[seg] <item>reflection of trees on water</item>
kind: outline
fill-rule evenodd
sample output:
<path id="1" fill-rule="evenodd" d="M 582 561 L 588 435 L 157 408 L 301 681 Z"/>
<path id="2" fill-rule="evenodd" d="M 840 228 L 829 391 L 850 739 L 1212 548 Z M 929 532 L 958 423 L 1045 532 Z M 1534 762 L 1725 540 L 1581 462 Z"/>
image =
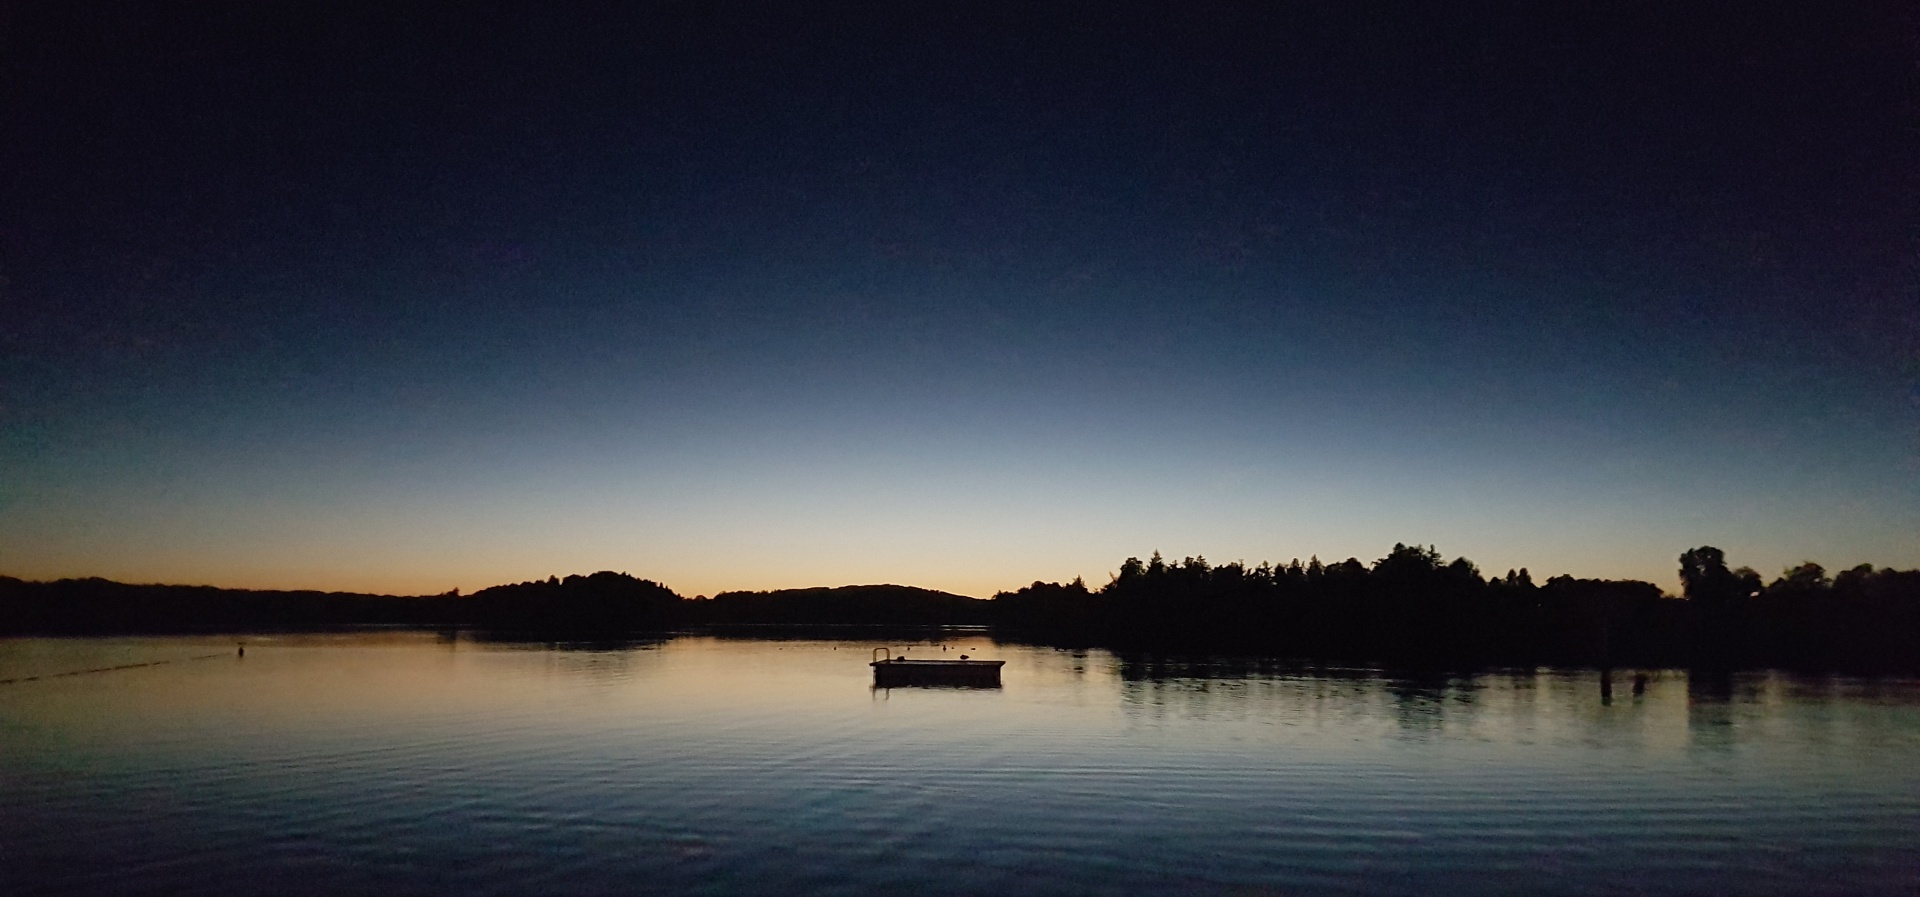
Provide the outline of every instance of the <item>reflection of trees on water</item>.
<path id="1" fill-rule="evenodd" d="M 1782 672 L 1731 672 L 1721 669 L 1697 669 L 1678 674 L 1686 676 L 1688 743 L 1697 748 L 1725 751 L 1745 742 L 1785 737 L 1797 743 L 1822 744 L 1830 742 L 1838 731 L 1852 729 L 1849 714 L 1876 703 L 1875 696 L 1884 695 L 1898 702 L 1920 701 L 1911 681 Z M 1781 714 L 1779 708 L 1791 705 L 1796 709 L 1791 715 Z M 1782 726 L 1792 727 L 1792 733 L 1781 732 Z"/>
<path id="2" fill-rule="evenodd" d="M 1122 700 L 1129 715 L 1144 721 L 1237 721 L 1338 732 L 1363 742 L 1375 739 L 1423 743 L 1464 738 L 1519 744 L 1577 743 L 1588 746 L 1730 746 L 1744 715 L 1772 715 L 1781 699 L 1762 686 L 1727 677 L 1692 676 L 1680 670 L 1621 669 L 1609 672 L 1517 669 L 1467 673 L 1307 667 L 1276 661 L 1135 655 L 1118 658 Z"/>
<path id="3" fill-rule="evenodd" d="M 1725 670 L 1693 670 L 1687 672 L 1687 728 L 1690 746 L 1711 750 L 1726 750 L 1734 747 L 1736 732 L 1735 694 L 1733 676 Z"/>
<path id="4" fill-rule="evenodd" d="M 1909 717 L 1914 724 L 1907 728 L 1860 724 L 1862 719 L 1887 720 L 1882 708 L 1888 703 L 1920 710 L 1920 690 L 1913 679 L 1795 673 L 1786 671 L 1734 672 L 1717 669 L 1671 671 L 1668 675 L 1686 676 L 1688 743 L 1693 747 L 1723 751 L 1744 743 L 1781 739 L 1811 745 L 1823 745 L 1866 737 L 1888 737 L 1890 750 L 1904 750 L 1920 732 L 1920 717 Z M 1793 713 L 1781 713 L 1782 707 L 1793 707 Z"/>
<path id="5" fill-rule="evenodd" d="M 1282 724 L 1323 718 L 1330 711 L 1344 717 L 1353 713 L 1390 719 L 1402 733 L 1434 733 L 1447 726 L 1451 714 L 1473 705 L 1482 686 L 1477 677 L 1440 673 L 1394 674 L 1371 669 L 1313 666 L 1273 659 L 1134 655 L 1120 657 L 1117 670 L 1122 681 L 1122 700 L 1132 709 L 1152 717 L 1243 718 L 1262 716 Z"/>
<path id="6" fill-rule="evenodd" d="M 937 625 L 866 623 L 713 623 L 686 626 L 680 631 L 724 641 L 764 642 L 771 641 L 856 641 L 880 644 L 943 645 L 968 640 L 992 642 L 990 627 L 982 625 Z"/>
<path id="7" fill-rule="evenodd" d="M 538 633 L 523 633 L 508 631 L 474 630 L 461 635 L 462 640 L 482 644 L 538 650 L 615 653 L 657 648 L 673 640 L 671 635 L 613 636 L 596 638 L 560 639 Z"/>
<path id="8" fill-rule="evenodd" d="M 1734 699 L 1734 677 L 1729 671 L 1723 670 L 1695 669 L 1687 672 L 1687 693 L 1690 706 L 1707 707 L 1727 704 Z"/>
<path id="9" fill-rule="evenodd" d="M 1912 738 L 1863 718 L 1885 719 L 1872 705 L 1886 701 L 1920 708 L 1920 690 L 1914 681 L 1787 673 L 1670 669 L 1617 669 L 1610 672 L 1518 669 L 1467 673 L 1316 667 L 1274 660 L 1140 655 L 1116 657 L 1123 707 L 1131 718 L 1153 724 L 1199 722 L 1248 723 L 1331 732 L 1360 743 L 1384 741 L 1437 744 L 1464 738 L 1524 745 L 1574 744 L 1635 749 L 1694 749 L 1718 752 L 1768 740 L 1815 746 L 1860 737 Z"/>
<path id="10" fill-rule="evenodd" d="M 1410 732 L 1439 732 L 1445 727 L 1449 710 L 1455 706 L 1473 703 L 1473 694 L 1480 687 L 1473 677 L 1455 678 L 1428 675 L 1411 678 L 1388 680 L 1385 690 L 1392 696 L 1396 721 L 1402 730 Z"/>
<path id="11" fill-rule="evenodd" d="M 441 640 L 455 651 L 464 646 L 484 650 L 538 653 L 549 670 L 570 677 L 606 684 L 630 680 L 638 674 L 644 660 L 657 656 L 657 651 L 673 639 L 668 636 L 641 636 L 570 639 L 507 631 L 478 630 L 441 634 Z"/>
<path id="12" fill-rule="evenodd" d="M 550 656 L 549 667 L 553 670 L 569 676 L 602 683 L 620 682 L 633 678 L 635 665 L 633 649 L 579 649 L 573 650 L 559 649 L 556 645 L 556 650 Z"/>

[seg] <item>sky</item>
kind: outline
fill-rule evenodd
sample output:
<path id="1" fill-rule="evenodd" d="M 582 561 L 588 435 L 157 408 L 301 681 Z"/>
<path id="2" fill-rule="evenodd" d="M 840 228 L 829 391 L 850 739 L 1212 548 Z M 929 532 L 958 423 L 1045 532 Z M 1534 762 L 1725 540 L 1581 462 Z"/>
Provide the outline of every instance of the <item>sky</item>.
<path id="1" fill-rule="evenodd" d="M 418 594 L 611 568 L 660 581 L 683 594 L 892 581 L 983 597 L 1039 579 L 1104 582 L 1128 555 L 1244 560 L 1379 558 L 1396 542 L 1429 544 L 1491 572 L 1645 579 L 1677 591 L 1677 555 L 1707 543 L 1772 577 L 1790 563 L 1920 567 L 1920 98 L 1915 14 L 1901 5 L 1087 4 L 1040 10 L 969 3 L 524 5 L 21 3 L 0 17 L 0 574 Z"/>

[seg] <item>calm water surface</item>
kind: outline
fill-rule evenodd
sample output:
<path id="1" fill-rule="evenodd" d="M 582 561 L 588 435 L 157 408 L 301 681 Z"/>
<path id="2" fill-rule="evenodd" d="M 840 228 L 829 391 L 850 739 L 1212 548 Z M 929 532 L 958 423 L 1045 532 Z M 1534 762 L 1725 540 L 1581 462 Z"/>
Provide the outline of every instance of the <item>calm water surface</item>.
<path id="1" fill-rule="evenodd" d="M 1311 673 L 1127 662 L 1108 654 L 994 645 L 981 636 L 955 638 L 950 651 L 1007 659 L 1003 689 L 870 689 L 869 641 L 684 638 L 642 646 L 512 646 L 415 633 L 249 637 L 241 659 L 231 638 L 0 640 L 0 748 L 0 889 L 10 894 L 338 893 L 601 894 L 1378 893 L 1914 894 L 1920 887 L 1920 683 L 1752 674 L 1714 681 L 1655 671 L 1636 696 L 1631 672 L 1615 674 L 1609 702 L 1597 674 L 1545 672 L 1412 681 L 1361 671 Z M 154 665 L 64 676 L 52 674 L 140 663 Z M 923 642 L 909 656 L 940 655 Z"/>

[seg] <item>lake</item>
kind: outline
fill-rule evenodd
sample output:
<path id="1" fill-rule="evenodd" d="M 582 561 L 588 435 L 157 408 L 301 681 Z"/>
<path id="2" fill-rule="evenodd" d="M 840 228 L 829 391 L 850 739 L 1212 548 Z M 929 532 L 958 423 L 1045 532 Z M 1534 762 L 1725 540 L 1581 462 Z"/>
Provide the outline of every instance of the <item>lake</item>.
<path id="1" fill-rule="evenodd" d="M 983 633 L 894 646 L 912 658 L 969 655 L 1007 660 L 1000 689 L 871 688 L 870 640 L 678 637 L 656 643 L 591 645 L 500 644 L 431 632 L 276 635 L 208 638 L 0 639 L 0 783 L 0 885 L 10 894 L 344 893 L 785 894 L 1912 894 L 1920 885 L 1920 682 L 1758 673 L 1694 677 L 1683 671 L 1614 671 L 1608 697 L 1595 671 L 1522 671 L 1414 679 L 1367 671 L 1126 659 L 1104 652 L 993 644 Z"/>

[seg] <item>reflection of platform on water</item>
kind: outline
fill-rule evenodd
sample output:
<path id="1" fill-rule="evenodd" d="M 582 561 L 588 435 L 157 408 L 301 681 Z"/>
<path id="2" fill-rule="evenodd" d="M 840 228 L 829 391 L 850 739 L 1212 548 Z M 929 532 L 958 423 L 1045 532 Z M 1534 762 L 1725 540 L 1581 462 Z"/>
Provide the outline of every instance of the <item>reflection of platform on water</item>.
<path id="1" fill-rule="evenodd" d="M 870 664 L 874 672 L 874 685 L 879 687 L 914 686 L 947 686 L 1000 687 L 1000 670 L 1006 661 L 969 659 L 963 655 L 960 659 L 933 659 L 923 660 L 894 656 L 889 649 L 879 648 L 874 651 L 875 659 Z"/>

